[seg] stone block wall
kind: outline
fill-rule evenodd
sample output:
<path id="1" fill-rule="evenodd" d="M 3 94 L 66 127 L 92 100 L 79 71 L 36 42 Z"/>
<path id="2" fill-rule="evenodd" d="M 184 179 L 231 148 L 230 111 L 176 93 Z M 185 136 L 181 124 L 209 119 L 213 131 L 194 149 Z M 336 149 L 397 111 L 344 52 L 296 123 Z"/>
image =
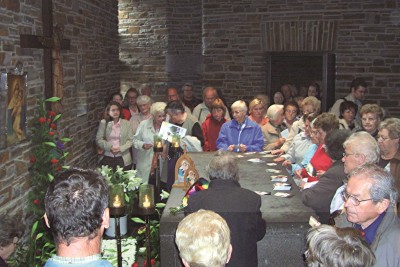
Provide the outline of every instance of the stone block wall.
<path id="1" fill-rule="evenodd" d="M 298 1 L 244 0 L 204 0 L 142 1 L 124 0 L 125 7 L 131 17 L 140 17 L 141 21 L 153 22 L 146 26 L 152 28 L 168 25 L 162 37 L 164 50 L 159 50 L 159 41 L 147 44 L 147 53 L 132 41 L 129 49 L 141 51 L 136 55 L 131 54 L 131 60 L 149 68 L 153 67 L 160 71 L 151 76 L 140 69 L 129 68 L 124 73 L 124 83 L 135 83 L 140 80 L 150 77 L 150 81 L 178 84 L 184 82 L 192 76 L 198 93 L 204 85 L 212 85 L 221 89 L 230 104 L 238 98 L 251 99 L 255 94 L 266 92 L 267 69 L 265 56 L 267 52 L 330 52 L 336 54 L 336 73 L 335 88 L 336 98 L 341 98 L 348 93 L 351 80 L 356 77 L 364 77 L 370 85 L 365 102 L 375 102 L 388 109 L 393 116 L 400 116 L 400 53 L 400 17 L 399 2 L 394 0 L 377 0 L 357 1 L 335 0 L 316 1 L 310 0 Z M 153 31 L 141 31 L 140 38 L 151 40 L 155 35 Z M 183 64 L 189 56 L 198 68 L 191 68 Z M 155 10 L 164 10 L 163 16 L 155 17 Z M 123 37 L 135 39 L 137 35 L 128 33 Z M 155 66 L 145 65 L 152 60 L 157 61 Z M 121 47 L 120 56 L 126 55 L 125 49 Z M 154 12 L 144 12 L 143 6 Z M 271 27 L 276 27 L 271 37 Z M 309 29 L 310 33 L 301 31 Z M 201 36 L 201 46 L 198 40 Z"/>
<path id="2" fill-rule="evenodd" d="M 118 8 L 117 1 L 88 0 L 65 1 L 59 0 L 53 0 L 53 17 L 54 25 L 61 22 L 65 27 L 64 37 L 71 40 L 71 50 L 61 52 L 64 70 L 65 97 L 63 101 L 65 111 L 59 123 L 59 127 L 62 131 L 64 136 L 72 138 L 72 142 L 66 147 L 69 154 L 66 165 L 81 167 L 95 167 L 97 160 L 93 144 L 99 121 L 100 115 L 105 106 L 105 100 L 109 93 L 120 90 L 119 73 L 121 68 L 118 58 L 119 41 L 118 36 Z M 20 49 L 20 34 L 42 35 L 41 1 L 23 1 L 6 0 L 0 2 L 0 70 L 5 71 L 12 71 L 18 61 L 22 62 L 28 78 L 27 94 L 27 122 L 33 117 L 37 97 L 44 96 L 44 80 L 43 51 L 39 49 Z M 0 150 L 0 210 L 23 206 L 26 194 L 29 188 L 29 166 L 30 152 L 34 145 L 28 139 L 20 143 Z"/>

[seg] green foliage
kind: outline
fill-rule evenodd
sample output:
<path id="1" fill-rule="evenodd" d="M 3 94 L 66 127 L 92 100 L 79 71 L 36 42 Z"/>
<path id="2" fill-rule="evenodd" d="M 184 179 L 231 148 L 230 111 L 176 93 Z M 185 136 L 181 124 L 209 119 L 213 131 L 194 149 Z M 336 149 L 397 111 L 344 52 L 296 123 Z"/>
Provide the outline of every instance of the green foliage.
<path id="1" fill-rule="evenodd" d="M 149 236 L 151 251 L 151 258 L 159 262 L 160 247 L 159 236 L 160 220 L 163 208 L 165 207 L 165 203 L 156 203 L 156 219 L 151 219 L 149 222 L 150 233 Z M 138 255 L 146 258 L 146 241 L 147 237 L 146 230 L 146 224 L 144 220 L 138 217 L 131 218 L 131 220 L 138 224 L 144 225 L 138 229 L 137 233 L 137 237 Z"/>
<path id="2" fill-rule="evenodd" d="M 61 114 L 56 114 L 52 111 L 47 111 L 45 107 L 46 102 L 57 102 L 61 98 L 53 97 L 45 100 L 38 99 L 38 106 L 36 115 L 30 123 L 30 137 L 33 145 L 32 154 L 30 161 L 31 165 L 29 169 L 30 173 L 30 191 L 28 194 L 27 212 L 31 217 L 33 222 L 30 235 L 25 243 L 18 247 L 14 257 L 11 261 L 11 266 L 25 267 L 26 266 L 43 266 L 49 257 L 55 253 L 55 247 L 52 237 L 45 224 L 43 219 L 44 211 L 44 197 L 49 184 L 54 178 L 56 173 L 67 167 L 62 165 L 69 153 L 64 151 L 65 147 L 65 143 L 71 140 L 68 138 L 63 138 L 57 128 L 56 122 L 61 118 Z"/>

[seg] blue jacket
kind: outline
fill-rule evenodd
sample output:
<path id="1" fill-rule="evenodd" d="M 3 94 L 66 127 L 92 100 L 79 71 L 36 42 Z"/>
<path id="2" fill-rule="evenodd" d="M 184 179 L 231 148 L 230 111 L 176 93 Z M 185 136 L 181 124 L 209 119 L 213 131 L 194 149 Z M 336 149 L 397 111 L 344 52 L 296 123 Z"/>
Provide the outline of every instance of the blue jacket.
<path id="1" fill-rule="evenodd" d="M 236 120 L 232 120 L 227 122 L 222 125 L 216 144 L 218 149 L 226 150 L 231 145 L 236 145 L 243 144 L 247 146 L 247 151 L 261 151 L 264 144 L 264 141 L 261 129 L 256 123 L 252 121 L 246 116 L 246 118 L 243 124 L 239 125 Z M 238 148 L 233 151 L 238 153 Z"/>

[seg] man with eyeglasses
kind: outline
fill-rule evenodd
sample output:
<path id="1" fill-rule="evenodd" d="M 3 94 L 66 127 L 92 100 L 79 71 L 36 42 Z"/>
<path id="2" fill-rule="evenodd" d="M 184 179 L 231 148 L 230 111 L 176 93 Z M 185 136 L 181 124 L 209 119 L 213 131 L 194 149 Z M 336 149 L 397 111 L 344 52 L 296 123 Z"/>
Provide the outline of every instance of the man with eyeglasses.
<path id="1" fill-rule="evenodd" d="M 373 163 L 377 163 L 380 156 L 380 152 L 377 141 L 369 134 L 366 132 L 358 132 L 353 134 L 343 143 L 344 151 L 342 161 L 344 164 L 344 172 L 348 174 L 355 169 L 360 166 L 367 164 Z M 332 214 L 336 213 L 340 214 L 340 212 L 343 208 L 343 201 L 340 195 L 344 188 L 347 181 L 344 181 L 344 185 L 338 188 L 332 200 L 330 209 L 330 213 Z M 340 218 L 334 220 L 339 222 Z"/>
<path id="2" fill-rule="evenodd" d="M 400 266 L 400 221 L 395 212 L 398 197 L 398 193 L 394 185 L 393 177 L 387 172 L 374 164 L 367 164 L 357 168 L 350 173 L 350 177 L 346 187 L 342 193 L 347 219 L 357 229 L 361 231 L 363 236 L 374 252 L 376 257 L 376 261 L 375 266 L 381 267 L 386 266 L 391 267 L 396 266 Z"/>

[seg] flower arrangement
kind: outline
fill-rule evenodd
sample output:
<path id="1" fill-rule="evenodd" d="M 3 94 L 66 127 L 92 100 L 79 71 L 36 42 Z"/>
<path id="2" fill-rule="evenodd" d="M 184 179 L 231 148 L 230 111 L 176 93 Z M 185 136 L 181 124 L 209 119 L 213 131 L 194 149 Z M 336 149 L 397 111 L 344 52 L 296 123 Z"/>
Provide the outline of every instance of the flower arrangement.
<path id="1" fill-rule="evenodd" d="M 30 123 L 30 136 L 33 146 L 30 161 L 30 191 L 28 194 L 28 202 L 26 208 L 32 222 L 31 233 L 27 239 L 26 243 L 19 246 L 11 262 L 11 266 L 25 267 L 26 266 L 43 266 L 46 261 L 55 253 L 55 247 L 52 236 L 45 225 L 43 218 L 44 212 L 44 197 L 49 184 L 54 178 L 55 174 L 63 169 L 68 167 L 62 165 L 69 153 L 65 151 L 65 144 L 72 139 L 62 137 L 61 133 L 58 131 L 57 122 L 61 117 L 61 114 L 56 114 L 55 112 L 46 110 L 46 102 L 54 103 L 61 100 L 57 97 L 53 97 L 45 100 L 38 99 L 38 106 L 36 114 Z"/>
<path id="2" fill-rule="evenodd" d="M 175 215 L 179 212 L 183 210 L 188 204 L 188 199 L 193 195 L 200 191 L 208 189 L 209 181 L 204 178 L 201 178 L 193 184 L 188 190 L 184 196 L 182 200 L 182 202 L 180 206 L 174 208 L 170 208 L 170 214 Z"/>
<path id="3" fill-rule="evenodd" d="M 142 178 L 136 177 L 136 170 L 128 170 L 124 171 L 124 169 L 118 166 L 114 172 L 110 166 L 104 165 L 97 169 L 105 178 L 108 185 L 123 185 L 125 193 L 125 200 L 128 204 L 133 196 L 133 195 L 138 189 L 142 182 Z"/>

